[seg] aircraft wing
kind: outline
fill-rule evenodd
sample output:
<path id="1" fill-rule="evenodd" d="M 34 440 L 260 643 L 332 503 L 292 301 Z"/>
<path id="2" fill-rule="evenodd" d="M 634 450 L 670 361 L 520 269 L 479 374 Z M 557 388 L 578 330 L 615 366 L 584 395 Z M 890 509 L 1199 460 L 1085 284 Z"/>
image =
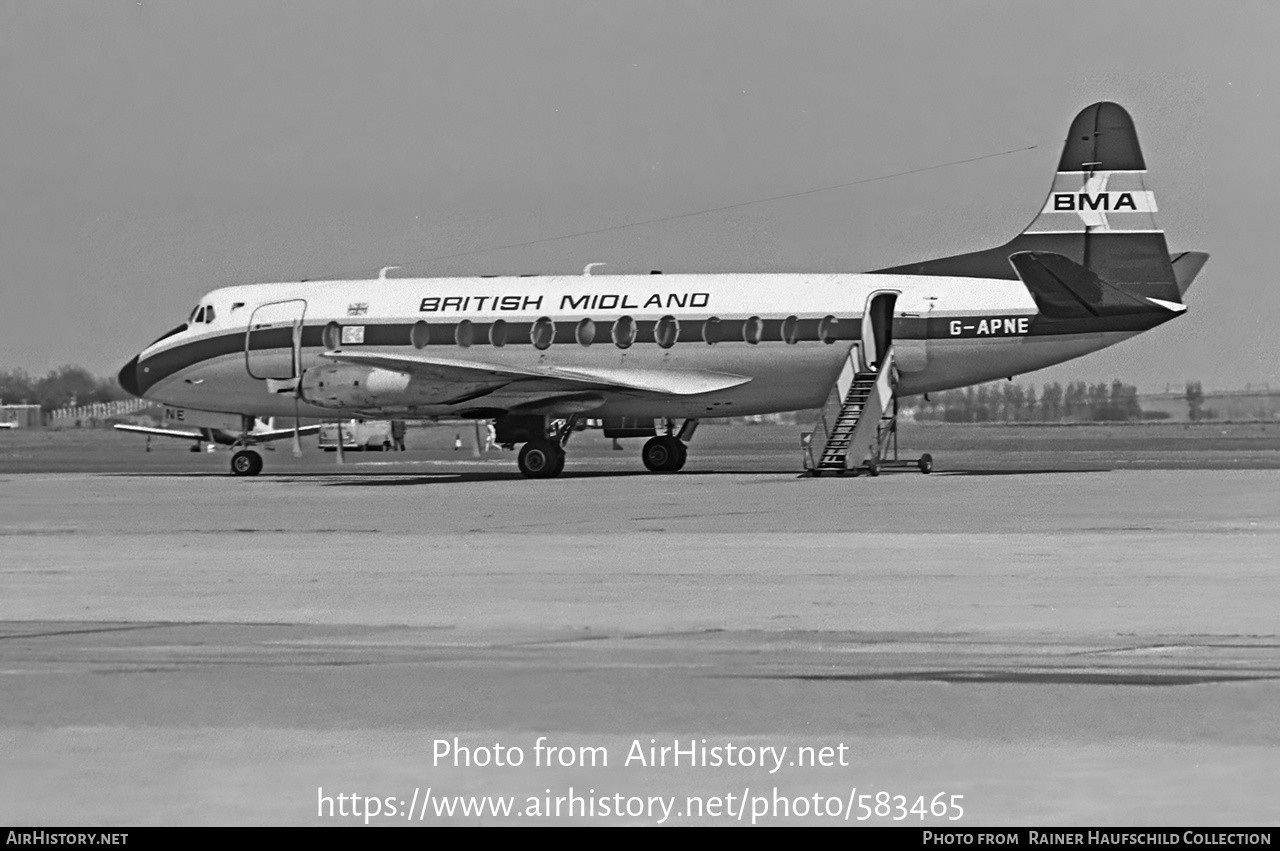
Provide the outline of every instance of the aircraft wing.
<path id="1" fill-rule="evenodd" d="M 250 431 L 247 436 L 247 442 L 252 443 L 273 441 L 292 437 L 294 433 L 294 428 L 274 429 L 260 431 Z M 318 433 L 322 427 L 318 424 L 313 425 L 301 426 L 297 430 L 300 435 L 305 435 Z"/>
<path id="2" fill-rule="evenodd" d="M 115 424 L 114 428 L 122 431 L 140 433 L 156 436 L 187 439 L 229 445 L 238 443 L 251 444 L 269 442 L 292 437 L 295 432 L 292 428 L 249 432 L 243 442 L 237 433 L 233 433 L 220 429 L 200 429 L 192 431 L 122 424 Z M 300 435 L 319 433 L 320 425 L 301 426 L 298 430 Z"/>
<path id="3" fill-rule="evenodd" d="M 610 367 L 517 367 L 462 359 L 393 352 L 362 351 L 348 352 L 339 350 L 321 356 L 342 363 L 370 366 L 423 377 L 433 381 L 453 381 L 471 383 L 497 380 L 509 381 L 536 380 L 543 386 L 546 382 L 561 383 L 567 390 L 609 389 L 683 396 L 694 395 L 728 389 L 752 381 L 749 376 L 704 370 L 618 368 Z"/>
<path id="4" fill-rule="evenodd" d="M 204 433 L 198 430 L 191 431 L 121 424 L 115 424 L 114 428 L 122 431 L 140 433 L 157 436 L 198 440 L 206 440 Z"/>

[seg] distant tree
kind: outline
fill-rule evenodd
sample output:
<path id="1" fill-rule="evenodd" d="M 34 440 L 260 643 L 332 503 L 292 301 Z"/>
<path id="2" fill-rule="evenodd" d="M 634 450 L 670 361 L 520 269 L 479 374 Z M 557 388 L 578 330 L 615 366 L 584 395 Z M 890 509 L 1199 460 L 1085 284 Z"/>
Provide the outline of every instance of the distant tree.
<path id="1" fill-rule="evenodd" d="M 1055 382 L 1045 386 L 1042 392 L 1040 408 L 1042 421 L 1053 421 L 1060 420 L 1063 415 L 1063 386 L 1059 383 Z"/>
<path id="2" fill-rule="evenodd" d="M 1010 383 L 1005 386 L 1004 403 L 1004 420 L 1016 422 L 1023 419 L 1022 413 L 1026 403 L 1026 394 L 1023 386 Z"/>
<path id="3" fill-rule="evenodd" d="M 23 370 L 19 369 L 0 371 L 0 403 L 11 404 L 32 404 L 36 398 L 35 383 L 34 379 Z"/>
<path id="4" fill-rule="evenodd" d="M 1189 418 L 1193 421 L 1197 421 L 1203 417 L 1202 408 L 1204 396 L 1200 381 L 1186 382 L 1186 390 L 1185 397 L 1189 407 Z"/>
<path id="5" fill-rule="evenodd" d="M 1123 421 L 1142 418 L 1143 414 L 1137 399 L 1137 388 L 1117 379 L 1110 383 L 1071 382 L 1065 387 L 1059 382 L 1045 384 L 1038 395 L 1035 385 L 1023 385 L 1002 381 L 931 393 L 928 399 L 916 397 L 902 403 L 915 409 L 916 418 L 925 420 L 932 419 L 955 423 L 972 422 L 994 422 L 1059 421 L 1065 418 L 1081 421 Z"/>
<path id="6" fill-rule="evenodd" d="M 127 396 L 113 379 L 98 379 L 81 366 L 65 365 L 50 372 L 33 383 L 32 389 L 34 398 L 46 412 L 73 404 L 80 405 L 126 398 Z"/>
<path id="7" fill-rule="evenodd" d="M 1128 385 L 1116 380 L 1112 386 L 1112 403 L 1125 420 L 1142 419 L 1143 413 L 1138 398 L 1138 388 L 1134 385 Z"/>
<path id="8" fill-rule="evenodd" d="M 972 411 L 973 420 L 979 422 L 988 422 L 991 418 L 991 389 L 988 384 L 978 385 L 974 399 L 974 405 Z"/>
<path id="9" fill-rule="evenodd" d="M 1083 416 L 1087 409 L 1087 385 L 1083 382 L 1072 382 L 1067 385 L 1064 393 L 1063 412 L 1064 417 L 1078 418 Z"/>

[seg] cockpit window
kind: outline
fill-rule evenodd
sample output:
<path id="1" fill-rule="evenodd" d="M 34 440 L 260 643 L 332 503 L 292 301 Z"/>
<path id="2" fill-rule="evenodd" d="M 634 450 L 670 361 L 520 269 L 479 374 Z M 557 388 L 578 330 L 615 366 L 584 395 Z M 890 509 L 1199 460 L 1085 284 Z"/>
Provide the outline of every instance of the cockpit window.
<path id="1" fill-rule="evenodd" d="M 204 321 L 207 323 L 212 323 L 215 318 L 215 314 L 214 307 L 210 304 L 207 308 Z"/>
<path id="2" fill-rule="evenodd" d="M 198 321 L 197 318 L 202 306 L 198 304 L 191 312 L 189 316 L 187 321 L 189 324 Z"/>

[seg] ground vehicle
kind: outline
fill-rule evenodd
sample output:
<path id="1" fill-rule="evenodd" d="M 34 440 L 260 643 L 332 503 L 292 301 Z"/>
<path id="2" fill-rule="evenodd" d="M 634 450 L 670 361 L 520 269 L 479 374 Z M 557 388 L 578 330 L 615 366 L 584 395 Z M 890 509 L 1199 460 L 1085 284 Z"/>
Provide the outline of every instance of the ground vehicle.
<path id="1" fill-rule="evenodd" d="M 389 421 L 353 419 L 341 422 L 341 428 L 344 451 L 385 451 L 391 449 L 391 425 Z M 324 423 L 320 426 L 318 442 L 319 447 L 326 451 L 337 451 L 339 423 Z"/>

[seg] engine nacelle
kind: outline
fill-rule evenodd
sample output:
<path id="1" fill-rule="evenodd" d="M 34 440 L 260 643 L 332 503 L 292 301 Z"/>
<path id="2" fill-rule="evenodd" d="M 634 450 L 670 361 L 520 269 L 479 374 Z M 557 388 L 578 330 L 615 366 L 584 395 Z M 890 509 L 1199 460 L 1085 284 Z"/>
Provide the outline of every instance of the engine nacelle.
<path id="1" fill-rule="evenodd" d="M 337 364 L 312 367 L 304 371 L 300 386 L 302 398 L 308 403 L 321 407 L 338 409 L 405 408 L 445 404 L 474 395 L 490 385 L 424 380 L 403 372 L 362 365 Z"/>

